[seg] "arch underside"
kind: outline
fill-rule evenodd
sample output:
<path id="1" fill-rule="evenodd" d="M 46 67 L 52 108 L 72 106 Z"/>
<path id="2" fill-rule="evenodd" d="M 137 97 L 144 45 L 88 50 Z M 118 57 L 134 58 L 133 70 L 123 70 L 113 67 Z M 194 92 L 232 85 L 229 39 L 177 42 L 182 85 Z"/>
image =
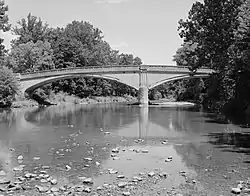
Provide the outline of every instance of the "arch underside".
<path id="1" fill-rule="evenodd" d="M 91 77 L 105 79 L 118 82 L 124 84 L 133 88 L 137 90 L 139 89 L 139 74 L 135 73 L 137 74 L 131 73 L 133 74 L 112 74 L 108 75 L 108 74 L 103 75 L 83 74 L 76 74 L 68 75 L 56 76 L 52 77 L 35 79 L 31 80 L 21 81 L 21 86 L 22 92 L 26 92 L 29 93 L 42 86 L 56 81 L 66 79 L 70 79 L 84 77 Z M 188 74 L 164 74 L 148 73 L 147 80 L 147 85 L 149 90 L 154 88 L 162 84 L 176 80 L 184 79 L 189 78 L 205 78 L 209 76 L 204 74 L 200 75 L 197 75 L 191 76 Z"/>
<path id="2" fill-rule="evenodd" d="M 170 78 L 167 78 L 156 82 L 148 86 L 149 91 L 150 90 L 156 87 L 165 83 L 177 80 L 179 80 L 191 78 L 206 78 L 210 75 L 194 75 L 192 76 L 188 74 L 184 75 L 181 75 Z"/>
<path id="3" fill-rule="evenodd" d="M 71 79 L 85 77 L 91 77 L 104 79 L 112 81 L 115 81 L 119 83 L 124 84 L 128 86 L 137 90 L 138 90 L 138 88 L 136 84 L 131 84 L 131 81 L 130 83 L 122 80 L 122 79 L 115 77 L 104 75 L 86 75 L 78 74 L 80 75 L 73 74 L 75 75 L 67 75 L 52 77 L 40 79 L 26 81 L 22 81 L 22 91 L 28 93 L 33 91 L 38 88 L 50 83 L 53 82 L 66 79 Z"/>

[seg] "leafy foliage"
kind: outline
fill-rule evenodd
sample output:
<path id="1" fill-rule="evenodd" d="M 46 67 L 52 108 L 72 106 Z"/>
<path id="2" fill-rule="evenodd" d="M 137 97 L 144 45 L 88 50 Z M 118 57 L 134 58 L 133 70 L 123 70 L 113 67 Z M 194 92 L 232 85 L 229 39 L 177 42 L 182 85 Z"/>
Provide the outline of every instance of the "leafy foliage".
<path id="1" fill-rule="evenodd" d="M 27 19 L 22 19 L 17 22 L 18 26 L 14 27 L 12 31 L 17 35 L 20 37 L 12 42 L 16 45 L 23 44 L 27 43 L 31 41 L 35 43 L 40 40 L 41 41 L 45 41 L 47 33 L 48 33 L 48 24 L 42 22 L 44 21 L 40 20 L 42 19 L 35 16 L 32 16 L 30 12 L 27 17 Z"/>
<path id="2" fill-rule="evenodd" d="M 55 67 L 53 61 L 53 50 L 52 50 L 49 42 L 45 41 L 45 42 L 38 40 L 35 44 L 32 40 L 27 43 L 16 45 L 14 45 L 9 56 L 9 67 L 13 68 L 14 71 L 19 73 L 28 72 L 33 72 L 43 70 L 54 69 Z"/>
<path id="3" fill-rule="evenodd" d="M 8 7 L 6 6 L 5 5 L 3 0 L 0 0 L 0 31 L 6 32 L 7 31 L 10 29 L 10 24 L 8 22 L 8 17 L 6 13 L 8 11 Z M 3 63 L 3 59 L 5 55 L 6 51 L 4 46 L 3 43 L 4 39 L 0 38 L 0 61 L 1 65 Z"/>
<path id="4" fill-rule="evenodd" d="M 15 98 L 15 97 L 18 92 L 18 85 L 16 79 L 16 78 L 11 70 L 3 66 L 5 64 L 6 52 L 4 45 L 2 44 L 4 40 L 0 37 L 0 107 L 7 107 L 11 106 L 12 103 Z M 8 7 L 4 5 L 4 1 L 0 0 L 0 31 L 7 32 L 10 28 L 10 26 L 8 22 L 8 17 L 6 13 L 8 11 Z"/>
<path id="5" fill-rule="evenodd" d="M 224 0 L 220 1 L 214 0 L 204 0 L 204 2 L 198 2 L 194 3 L 189 13 L 187 20 L 179 20 L 179 34 L 184 42 L 181 48 L 177 50 L 173 60 L 179 65 L 188 65 L 192 71 L 202 66 L 211 68 L 217 71 L 216 73 L 212 74 L 205 84 L 206 93 L 205 98 L 205 103 L 213 107 L 220 108 L 232 99 L 244 99 L 236 95 L 242 85 L 247 86 L 246 82 L 249 80 L 242 80 L 243 73 L 249 71 L 249 57 L 250 53 L 249 49 L 250 5 L 250 0 Z M 184 88 L 186 92 L 194 87 L 191 85 L 185 85 Z"/>
<path id="6" fill-rule="evenodd" d="M 15 76 L 11 70 L 5 67 L 1 67 L 0 72 L 0 108 L 5 107 L 10 107 L 15 98 L 15 97 L 18 92 L 18 84 Z"/>

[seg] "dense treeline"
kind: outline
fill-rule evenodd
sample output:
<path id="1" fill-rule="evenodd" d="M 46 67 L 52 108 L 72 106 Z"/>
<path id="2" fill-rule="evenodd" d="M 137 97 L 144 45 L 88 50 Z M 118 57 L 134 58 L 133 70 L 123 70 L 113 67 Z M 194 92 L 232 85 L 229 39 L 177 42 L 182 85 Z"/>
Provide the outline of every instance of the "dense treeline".
<path id="1" fill-rule="evenodd" d="M 4 46 L 3 43 L 4 40 L 0 37 L 0 108 L 3 107 L 10 107 L 18 91 L 18 84 L 16 79 L 13 74 L 12 70 L 11 70 L 4 66 L 6 58 L 6 51 Z M 8 17 L 6 14 L 7 10 L 8 12 L 8 7 L 6 6 L 5 5 L 3 1 L 0 1 L 0 31 L 7 32 L 10 28 L 10 26 L 8 22 Z"/>
<path id="2" fill-rule="evenodd" d="M 139 57 L 135 57 L 131 54 L 124 54 L 112 49 L 110 45 L 105 41 L 101 30 L 95 27 L 88 22 L 78 21 L 73 21 L 64 28 L 50 28 L 48 24 L 44 22 L 39 18 L 30 14 L 26 17 L 17 22 L 17 26 L 13 27 L 12 32 L 18 37 L 12 41 L 9 54 L 2 50 L 1 51 L 6 54 L 1 64 L 11 69 L 15 72 L 21 73 L 28 72 L 33 72 L 45 70 L 66 68 L 90 66 L 101 66 L 124 65 L 139 65 L 143 63 Z M 46 97 L 52 92 L 56 93 L 60 91 L 76 95 L 82 98 L 90 96 L 105 96 L 116 95 L 123 96 L 127 94 L 133 96 L 136 94 L 136 90 L 113 81 L 89 77 L 91 78 L 79 78 L 63 80 L 54 82 L 39 89 L 35 92 Z M 7 29 L 7 15 L 6 17 L 6 30 L 9 30 L 9 24 Z"/>
<path id="3" fill-rule="evenodd" d="M 90 66 L 133 65 L 139 65 L 143 63 L 139 57 L 135 57 L 131 54 L 119 54 L 118 50 L 113 50 L 107 42 L 103 38 L 102 31 L 87 22 L 79 21 L 74 21 L 66 26 L 65 28 L 49 28 L 48 24 L 42 22 L 40 18 L 29 14 L 27 19 L 18 20 L 18 25 L 13 30 L 14 33 L 20 37 L 13 41 L 11 50 L 8 61 L 8 67 L 10 67 L 16 72 L 31 72 L 43 70 Z M 82 98 L 90 96 L 103 96 L 118 95 L 122 96 L 126 94 L 135 95 L 135 90 L 114 82 L 96 78 L 78 78 L 74 79 L 69 79 L 55 82 L 42 88 L 46 95 L 51 91 L 56 92 L 62 91 L 67 93 L 76 95 Z M 40 88 L 37 92 L 41 92 Z"/>
<path id="4" fill-rule="evenodd" d="M 185 82 L 178 82 L 174 85 L 178 90 L 173 92 L 177 96 L 191 97 L 211 108 L 220 109 L 224 106 L 224 109 L 235 111 L 235 109 L 244 111 L 248 108 L 250 101 L 250 40 L 250 0 L 204 0 L 204 2 L 198 2 L 194 3 L 188 15 L 188 20 L 179 20 L 179 34 L 183 41 L 182 47 L 178 49 L 174 56 L 174 60 L 178 65 L 187 66 L 194 72 L 201 67 L 206 67 L 214 69 L 217 72 L 213 74 L 206 80 L 201 80 L 201 83 L 195 84 L 198 88 L 194 91 L 194 84 L 192 80 Z M 179 94 L 178 91 L 184 91 Z M 197 93 L 202 96 L 196 96 Z"/>

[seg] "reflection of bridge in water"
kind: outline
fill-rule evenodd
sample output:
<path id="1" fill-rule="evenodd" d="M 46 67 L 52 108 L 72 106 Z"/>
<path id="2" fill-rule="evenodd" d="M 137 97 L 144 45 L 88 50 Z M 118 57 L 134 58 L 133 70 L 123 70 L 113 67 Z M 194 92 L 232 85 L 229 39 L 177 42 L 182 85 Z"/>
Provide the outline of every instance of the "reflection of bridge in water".
<path id="1" fill-rule="evenodd" d="M 63 124 L 70 125 L 78 124 L 77 125 L 79 129 L 89 126 L 92 124 L 96 127 L 102 128 L 104 130 L 112 130 L 116 131 L 125 127 L 133 126 L 139 128 L 137 130 L 133 130 L 133 133 L 124 134 L 130 137 L 137 137 L 142 138 L 167 136 L 168 134 L 177 135 L 181 132 L 192 130 L 192 126 L 188 120 L 193 117 L 184 110 L 180 108 L 138 107 L 125 107 L 124 105 L 116 104 L 111 105 L 107 104 L 102 104 L 97 107 L 94 105 L 86 105 L 54 106 L 46 108 L 34 108 L 25 112 L 16 114 L 18 127 L 20 131 L 29 131 L 45 125 L 59 126 Z M 154 130 L 150 129 L 152 124 L 154 124 Z"/>
<path id="2" fill-rule="evenodd" d="M 175 138 L 184 136 L 194 132 L 199 132 L 200 130 L 204 130 L 205 123 L 195 122 L 192 120 L 197 118 L 200 114 L 196 112 L 191 112 L 182 108 L 146 107 L 126 106 L 118 104 L 102 104 L 98 105 L 69 105 L 55 106 L 44 108 L 32 108 L 25 111 L 21 110 L 13 113 L 9 113 L 9 117 L 3 120 L 9 123 L 0 123 L 0 130 L 9 130 L 9 134 L 13 135 L 12 139 L 20 137 L 15 133 L 18 132 L 22 135 L 25 133 L 29 137 L 42 129 L 52 129 L 50 130 L 59 129 L 66 130 L 67 125 L 75 125 L 75 129 L 82 130 L 93 130 L 97 131 L 101 129 L 116 133 L 122 137 L 135 138 L 142 138 L 146 139 L 155 138 L 159 139 L 164 137 L 171 138 L 171 137 Z M 57 137 L 55 132 L 53 138 Z M 5 138 L 4 134 L 2 138 Z"/>
<path id="3" fill-rule="evenodd" d="M 97 107 L 94 105 L 75 105 L 54 107 L 54 106 L 46 108 L 37 108 L 33 110 L 25 112 L 23 119 L 29 124 L 27 125 L 40 126 L 50 124 L 54 126 L 60 126 L 60 124 L 64 124 L 71 125 L 78 124 L 78 128 L 83 128 L 93 123 L 96 127 L 102 128 L 104 130 L 113 130 L 115 131 L 129 126 L 138 127 L 138 131 L 134 130 L 132 135 L 143 138 L 150 137 L 160 137 L 170 132 L 181 132 L 186 131 L 191 128 L 188 122 L 188 117 L 187 112 L 180 108 L 172 108 L 134 107 L 125 107 L 124 105 L 116 104 L 111 105 L 107 104 L 102 104 Z M 157 125 L 162 131 L 165 131 L 165 133 L 159 132 L 155 134 L 154 130 L 149 129 L 151 124 Z M 160 111 L 159 110 L 164 111 L 164 117 Z"/>

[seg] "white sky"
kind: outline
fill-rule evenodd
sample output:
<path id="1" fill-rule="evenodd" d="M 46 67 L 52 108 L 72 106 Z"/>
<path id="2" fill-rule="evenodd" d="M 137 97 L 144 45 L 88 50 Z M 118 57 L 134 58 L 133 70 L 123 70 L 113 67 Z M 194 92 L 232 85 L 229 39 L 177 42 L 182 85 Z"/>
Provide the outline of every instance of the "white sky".
<path id="1" fill-rule="evenodd" d="M 40 17 L 52 27 L 63 27 L 74 20 L 79 20 L 88 21 L 96 27 L 102 30 L 105 39 L 114 49 L 118 49 L 120 52 L 131 53 L 141 58 L 145 64 L 160 64 L 173 65 L 172 57 L 180 46 L 182 42 L 177 33 L 178 22 L 181 18 L 186 19 L 188 12 L 195 0 L 69 0 L 5 0 L 5 3 L 9 8 L 8 16 L 11 24 L 15 26 L 17 21 L 27 17 L 28 13 Z M 9 33 L 0 33 L 5 40 L 5 45 L 9 48 L 9 43 L 13 36 Z"/>

